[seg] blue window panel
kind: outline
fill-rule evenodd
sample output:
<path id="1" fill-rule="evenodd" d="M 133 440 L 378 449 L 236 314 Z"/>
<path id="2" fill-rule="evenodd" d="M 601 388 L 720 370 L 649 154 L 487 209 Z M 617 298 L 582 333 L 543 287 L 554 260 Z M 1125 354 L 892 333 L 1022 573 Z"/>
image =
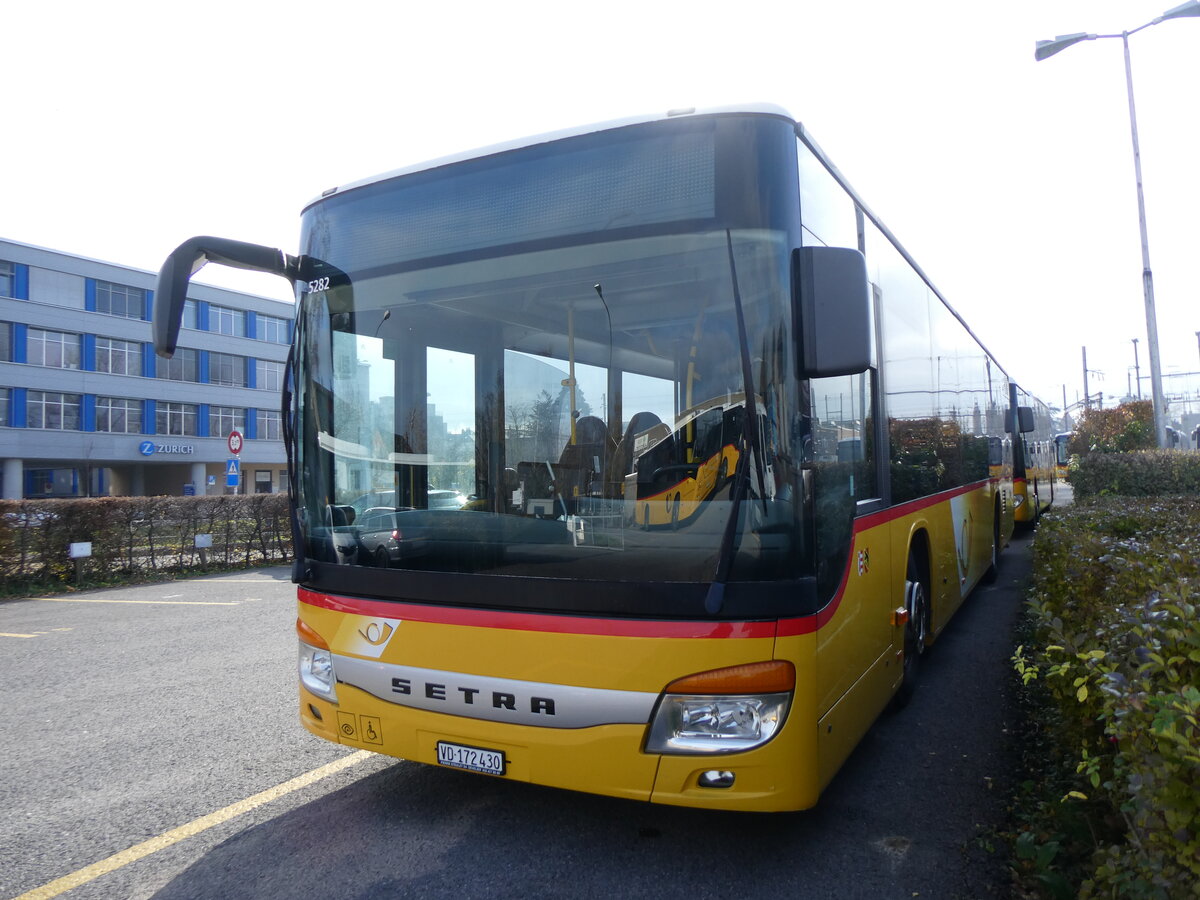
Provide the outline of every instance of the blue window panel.
<path id="1" fill-rule="evenodd" d="M 247 358 L 247 387 L 251 389 L 257 388 L 257 371 L 256 360 L 253 358 Z"/>
<path id="2" fill-rule="evenodd" d="M 153 321 L 153 314 L 154 292 L 148 289 L 145 293 L 143 319 L 146 321 Z"/>
<path id="3" fill-rule="evenodd" d="M 197 313 L 197 321 L 196 326 L 198 330 L 205 331 L 209 331 L 209 304 L 204 301 L 196 301 Z"/>
<path id="4" fill-rule="evenodd" d="M 9 416 L 9 423 L 11 427 L 27 427 L 27 396 L 25 388 L 13 388 L 11 392 Z"/>
<path id="5" fill-rule="evenodd" d="M 27 355 L 28 325 L 20 323 L 13 323 L 12 332 L 12 361 L 18 363 L 27 363 Z"/>
<path id="6" fill-rule="evenodd" d="M 246 338 L 258 339 L 257 313 L 248 310 L 245 315 Z"/>
<path id="7" fill-rule="evenodd" d="M 14 264 L 14 299 L 29 300 L 29 269 L 28 265 L 20 264 Z"/>
<path id="8" fill-rule="evenodd" d="M 152 378 L 156 377 L 156 355 L 152 343 L 144 343 L 142 355 L 142 377 Z"/>
<path id="9" fill-rule="evenodd" d="M 156 401 L 152 399 L 144 399 L 143 422 L 143 433 L 147 435 L 156 435 Z"/>
<path id="10" fill-rule="evenodd" d="M 96 336 L 91 334 L 84 334 L 82 337 L 82 369 L 85 371 L 96 371 Z"/>
<path id="11" fill-rule="evenodd" d="M 246 408 L 246 415 L 245 433 L 244 437 L 248 440 L 253 440 L 257 438 L 257 408 Z"/>
<path id="12" fill-rule="evenodd" d="M 96 429 L 96 396 L 91 394 L 84 394 L 81 398 L 81 422 L 82 430 L 88 432 L 94 432 Z"/>
<path id="13" fill-rule="evenodd" d="M 96 291 L 97 284 L 95 279 L 87 278 L 85 281 L 85 310 L 91 312 L 95 312 L 97 308 Z"/>
<path id="14" fill-rule="evenodd" d="M 206 384 L 210 383 L 209 370 L 210 357 L 209 356 L 209 351 L 201 349 L 198 353 L 198 377 L 199 383 Z"/>
<path id="15" fill-rule="evenodd" d="M 210 404 L 198 404 L 197 413 L 197 437 L 207 437 L 211 436 L 209 419 L 210 411 Z"/>

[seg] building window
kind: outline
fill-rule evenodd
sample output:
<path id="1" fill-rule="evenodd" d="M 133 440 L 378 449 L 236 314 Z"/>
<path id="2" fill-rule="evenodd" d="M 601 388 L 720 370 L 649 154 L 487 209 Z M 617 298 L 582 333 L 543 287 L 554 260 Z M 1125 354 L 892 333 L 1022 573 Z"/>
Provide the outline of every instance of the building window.
<path id="1" fill-rule="evenodd" d="M 244 311 L 213 305 L 209 306 L 209 331 L 234 336 L 245 336 L 246 331 L 245 324 L 245 315 Z"/>
<path id="2" fill-rule="evenodd" d="M 29 428 L 56 430 L 80 430 L 80 395 L 76 394 L 30 390 L 27 394 L 27 419 Z"/>
<path id="3" fill-rule="evenodd" d="M 142 433 L 142 401 L 122 398 L 98 397 L 96 401 L 96 431 L 116 433 Z"/>
<path id="4" fill-rule="evenodd" d="M 256 387 L 263 390 L 280 391 L 282 388 L 284 367 L 285 363 L 259 359 L 255 359 Z"/>
<path id="5" fill-rule="evenodd" d="M 172 358 L 166 359 L 156 356 L 156 377 L 167 380 L 193 382 L 199 382 L 199 358 L 197 350 L 189 348 L 178 348 Z"/>
<path id="6" fill-rule="evenodd" d="M 142 345 L 139 343 L 104 337 L 96 337 L 96 371 L 107 373 L 140 376 L 142 372 Z"/>
<path id="7" fill-rule="evenodd" d="M 245 433 L 245 409 L 219 406 L 211 406 L 209 412 L 209 435 L 214 436 L 224 436 L 235 430 Z"/>
<path id="8" fill-rule="evenodd" d="M 272 493 L 272 474 L 271 470 L 255 470 L 255 494 Z"/>
<path id="9" fill-rule="evenodd" d="M 185 300 L 182 321 L 182 327 L 194 330 L 198 328 L 198 305 L 196 300 Z"/>
<path id="10" fill-rule="evenodd" d="M 12 361 L 12 324 L 5 322 L 0 322 L 0 361 Z"/>
<path id="11" fill-rule="evenodd" d="M 281 440 L 281 425 L 280 412 L 276 410 L 270 410 L 258 409 L 256 418 L 257 432 L 258 439 L 267 440 Z"/>
<path id="12" fill-rule="evenodd" d="M 78 369 L 80 365 L 80 335 L 34 328 L 29 328 L 28 333 L 28 364 L 57 368 Z"/>
<path id="13" fill-rule="evenodd" d="M 0 426 L 8 426 L 10 423 L 10 415 L 11 389 L 3 387 L 0 391 Z"/>
<path id="14" fill-rule="evenodd" d="M 102 313 L 130 318 L 142 319 L 144 315 L 146 293 L 144 289 L 118 284 L 96 281 L 96 311 Z"/>
<path id="15" fill-rule="evenodd" d="M 246 373 L 247 371 L 246 358 L 240 356 L 211 352 L 209 358 L 209 382 L 217 385 L 244 387 L 247 383 Z"/>
<path id="16" fill-rule="evenodd" d="M 11 298 L 15 296 L 15 267 L 13 263 L 4 261 L 0 261 L 0 297 L 6 297 Z"/>
<path id="17" fill-rule="evenodd" d="M 257 320 L 257 336 L 260 340 L 283 344 L 289 344 L 288 329 L 288 320 L 281 318 L 263 315 L 258 315 Z"/>
<path id="18" fill-rule="evenodd" d="M 162 435 L 193 436 L 197 435 L 197 406 L 193 404 L 162 402 L 156 404 L 156 433 Z"/>

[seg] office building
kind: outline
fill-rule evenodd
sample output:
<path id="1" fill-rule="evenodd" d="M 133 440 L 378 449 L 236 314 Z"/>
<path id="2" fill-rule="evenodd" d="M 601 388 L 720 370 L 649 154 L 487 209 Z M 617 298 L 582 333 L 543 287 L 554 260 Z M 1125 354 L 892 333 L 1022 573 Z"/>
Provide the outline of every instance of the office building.
<path id="1" fill-rule="evenodd" d="M 151 341 L 151 317 L 155 273 L 0 239 L 0 497 L 8 498 L 227 493 L 230 469 L 237 469 L 240 492 L 272 492 L 286 490 L 285 457 L 281 436 L 280 392 L 293 323 L 293 304 L 196 283 L 190 287 L 177 353 L 170 361 L 156 356 Z M 236 430 L 243 440 L 240 455 L 230 453 L 228 436 Z"/>

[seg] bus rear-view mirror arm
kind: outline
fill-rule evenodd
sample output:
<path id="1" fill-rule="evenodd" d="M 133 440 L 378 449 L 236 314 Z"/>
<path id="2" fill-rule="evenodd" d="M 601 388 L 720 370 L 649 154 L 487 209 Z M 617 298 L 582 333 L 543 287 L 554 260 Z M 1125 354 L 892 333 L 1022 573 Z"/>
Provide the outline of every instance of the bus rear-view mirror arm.
<path id="1" fill-rule="evenodd" d="M 231 267 L 274 274 L 294 282 L 299 277 L 300 261 L 278 249 L 239 241 L 208 236 L 197 236 L 183 242 L 169 255 L 161 268 L 156 282 L 153 317 L 153 332 L 155 352 L 168 359 L 175 353 L 189 281 L 208 262 L 220 263 Z"/>
<path id="2" fill-rule="evenodd" d="M 799 248 L 793 252 L 793 273 L 795 320 L 798 326 L 798 376 L 810 378 L 859 374 L 870 368 L 873 362 L 870 293 L 865 258 L 858 249 L 818 246 Z"/>

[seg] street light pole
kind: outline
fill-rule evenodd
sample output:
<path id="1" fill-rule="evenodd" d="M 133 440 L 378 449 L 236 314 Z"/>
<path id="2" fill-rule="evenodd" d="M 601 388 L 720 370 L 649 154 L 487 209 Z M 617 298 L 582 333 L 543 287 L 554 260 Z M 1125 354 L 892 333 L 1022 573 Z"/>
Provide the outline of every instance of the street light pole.
<path id="1" fill-rule="evenodd" d="M 1154 427 L 1159 448 L 1166 448 L 1165 398 L 1162 385 L 1152 271 L 1150 266 L 1143 186 L 1128 38 L 1133 34 L 1169 19 L 1200 16 L 1200 0 L 1188 1 L 1166 12 L 1161 16 L 1137 28 L 1117 34 L 1102 35 L 1083 33 L 1061 35 L 1050 41 L 1038 41 L 1035 51 L 1035 60 L 1041 61 L 1078 42 L 1106 38 L 1122 38 L 1123 45 L 1136 181 L 1143 270 L 1143 285 L 1148 347 L 1150 363 Z"/>
<path id="2" fill-rule="evenodd" d="M 1158 448 L 1167 448 L 1165 413 L 1166 406 L 1162 383 L 1152 270 L 1150 264 L 1140 151 L 1136 119 L 1128 37 L 1130 32 L 1122 33 L 1136 181 L 1143 274 L 1143 283 L 1154 424 Z"/>

